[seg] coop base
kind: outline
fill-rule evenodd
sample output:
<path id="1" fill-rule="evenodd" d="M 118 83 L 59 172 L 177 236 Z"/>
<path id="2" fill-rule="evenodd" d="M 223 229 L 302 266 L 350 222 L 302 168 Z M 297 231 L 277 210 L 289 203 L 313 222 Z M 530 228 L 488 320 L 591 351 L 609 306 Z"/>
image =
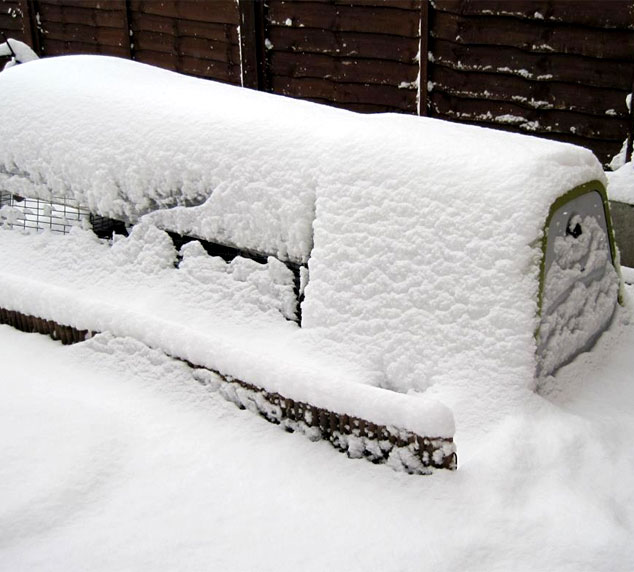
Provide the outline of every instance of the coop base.
<path id="1" fill-rule="evenodd" d="M 312 440 L 327 440 L 338 450 L 345 453 L 351 458 L 363 458 L 375 463 L 385 463 L 398 470 L 413 474 L 429 474 L 435 469 L 456 470 L 457 458 L 452 438 L 421 436 L 409 431 L 389 426 L 375 424 L 369 421 L 290 399 L 277 393 L 271 393 L 251 384 L 187 362 L 193 369 L 194 378 L 204 385 L 216 390 L 226 399 L 234 403 L 239 407 L 258 414 L 268 421 L 279 425 L 290 432 L 300 432 Z M 59 324 L 53 321 L 0 308 L 0 322 L 24 332 L 45 334 L 65 344 L 79 343 L 93 336 L 95 332 L 77 329 L 71 326 Z"/>

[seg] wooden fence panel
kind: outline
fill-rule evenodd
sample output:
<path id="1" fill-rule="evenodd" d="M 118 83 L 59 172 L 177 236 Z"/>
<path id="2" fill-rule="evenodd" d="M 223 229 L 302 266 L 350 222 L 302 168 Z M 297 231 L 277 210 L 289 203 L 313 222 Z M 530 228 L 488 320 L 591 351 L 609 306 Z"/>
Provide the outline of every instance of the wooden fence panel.
<path id="1" fill-rule="evenodd" d="M 107 2 L 60 0 L 39 0 L 29 4 L 37 11 L 39 24 L 40 53 L 45 56 L 79 53 L 104 54 L 124 57 L 129 56 L 129 39 L 125 23 L 125 0 L 111 0 Z"/>
<path id="2" fill-rule="evenodd" d="M 29 27 L 28 14 L 25 18 L 24 11 L 25 7 L 21 1 L 17 0 L 0 0 L 0 31 L 9 37 L 31 44 Z M 10 58 L 0 57 L 0 71 Z M 0 44 L 4 41 L 0 35 Z"/>
<path id="3" fill-rule="evenodd" d="M 634 67 L 634 1 L 602 1 L 600 9 L 596 4 L 582 1 L 559 2 L 547 0 L 503 2 L 498 0 L 436 0 L 430 12 L 430 33 L 428 53 L 428 78 L 431 91 L 428 102 L 428 113 L 437 117 L 503 128 L 577 143 L 589 147 L 606 163 L 618 152 L 632 125 L 625 104 L 625 96 L 631 91 Z"/>
<path id="4" fill-rule="evenodd" d="M 395 111 L 416 113 L 418 104 L 418 85 L 419 66 L 417 58 L 420 47 L 420 2 L 408 0 L 396 2 L 376 0 L 322 1 L 317 0 L 297 2 L 270 0 L 265 18 L 266 89 L 276 93 L 336 104 L 356 111 Z"/>
<path id="5" fill-rule="evenodd" d="M 126 57 L 184 73 L 366 112 L 398 111 L 425 115 L 544 136 L 587 146 L 605 163 L 618 152 L 624 139 L 634 131 L 634 114 L 627 113 L 624 96 L 632 90 L 634 79 L 634 0 L 603 0 L 600 4 L 583 0 L 307 0 L 35 0 L 0 0 L 0 31 L 32 45 L 39 54 L 100 53 Z"/>
<path id="6" fill-rule="evenodd" d="M 135 60 L 203 78 L 241 85 L 241 61 L 239 25 L 240 15 L 237 3 L 233 0 L 216 0 L 212 2 L 199 2 L 184 0 L 177 0 L 170 2 L 159 2 L 148 0 L 129 0 L 129 20 L 132 42 L 132 56 Z"/>

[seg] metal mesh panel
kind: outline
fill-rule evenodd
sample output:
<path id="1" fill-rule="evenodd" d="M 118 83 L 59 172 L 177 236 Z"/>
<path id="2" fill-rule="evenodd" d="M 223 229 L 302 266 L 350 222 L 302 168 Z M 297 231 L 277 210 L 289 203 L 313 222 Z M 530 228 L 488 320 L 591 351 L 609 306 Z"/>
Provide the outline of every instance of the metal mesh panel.
<path id="1" fill-rule="evenodd" d="M 55 197 L 50 201 L 26 198 L 3 191 L 0 194 L 0 223 L 6 227 L 16 229 L 49 230 L 64 233 L 68 233 L 73 226 L 84 226 L 89 224 L 90 213 L 86 208 L 79 206 L 75 200 L 61 197 Z"/>

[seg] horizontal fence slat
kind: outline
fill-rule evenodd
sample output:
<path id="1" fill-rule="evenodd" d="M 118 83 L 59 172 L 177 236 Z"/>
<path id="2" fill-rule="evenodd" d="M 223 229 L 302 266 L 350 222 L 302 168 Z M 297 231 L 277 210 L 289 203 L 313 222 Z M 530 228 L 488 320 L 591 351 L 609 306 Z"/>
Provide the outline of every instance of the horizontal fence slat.
<path id="1" fill-rule="evenodd" d="M 457 71 L 443 66 L 432 66 L 430 78 L 434 90 L 441 91 L 458 96 L 494 101 L 510 101 L 529 108 L 567 110 L 599 115 L 608 114 L 626 119 L 627 113 L 625 104 L 626 90 L 617 90 L 551 81 L 530 81 L 516 76 L 476 72 Z"/>
<path id="2" fill-rule="evenodd" d="M 50 56 L 70 54 L 98 54 L 116 56 L 126 58 L 129 56 L 129 50 L 127 46 L 110 46 L 93 43 L 75 42 L 54 40 L 50 39 L 43 42 L 43 52 L 45 56 Z"/>
<path id="3" fill-rule="evenodd" d="M 478 16 L 501 15 L 527 19 L 561 22 L 596 27 L 613 27 L 634 29 L 634 2 L 621 0 L 603 0 L 599 3 L 586 0 L 568 0 L 562 1 L 538 0 L 434 0 L 434 9 L 466 16 Z"/>
<path id="4" fill-rule="evenodd" d="M 329 3 L 312 2 L 280 1 L 270 1 L 268 15 L 271 25 L 315 28 L 339 32 L 361 32 L 379 34 L 389 34 L 415 38 L 419 36 L 419 28 L 418 13 L 392 8 L 388 5 L 380 7 L 353 6 L 340 4 L 336 5 Z"/>
<path id="5" fill-rule="evenodd" d="M 405 111 L 400 108 L 387 105 L 367 103 L 341 102 L 331 101 L 327 99 L 316 98 L 312 97 L 313 98 L 303 98 L 314 102 L 332 106 L 335 107 L 361 113 L 380 113 L 393 112 L 402 113 Z"/>
<path id="6" fill-rule="evenodd" d="M 51 40 L 101 44 L 109 46 L 127 46 L 129 40 L 129 36 L 123 28 L 96 27 L 76 24 L 67 24 L 48 22 L 46 24 L 46 33 L 44 37 L 44 44 Z"/>
<path id="7" fill-rule="evenodd" d="M 239 64 L 240 60 L 240 53 L 239 46 L 233 44 L 211 40 L 203 38 L 169 36 L 169 35 L 152 32 L 138 31 L 134 34 L 135 51 L 144 50 L 169 53 L 184 56 L 197 57 L 222 62 L 231 62 Z"/>
<path id="8" fill-rule="evenodd" d="M 397 86 L 403 83 L 414 83 L 418 76 L 418 65 L 372 59 L 339 58 L 323 54 L 296 54 L 274 50 L 271 55 L 270 62 L 271 71 L 275 75 L 297 78 L 326 78 L 342 82 L 380 84 Z"/>
<path id="9" fill-rule="evenodd" d="M 237 44 L 239 39 L 237 28 L 231 25 L 206 22 L 195 22 L 187 20 L 182 20 L 161 16 L 142 14 L 138 12 L 131 12 L 130 17 L 130 25 L 134 32 L 140 31 L 161 33 L 182 36 L 186 36 L 203 38 L 220 41 L 231 42 Z"/>
<path id="10" fill-rule="evenodd" d="M 400 89 L 391 86 L 371 85 L 339 83 L 324 79 L 312 78 L 287 78 L 275 75 L 272 79 L 272 88 L 275 93 L 310 98 L 316 98 L 345 103 L 374 103 L 379 101 L 384 105 L 412 112 L 416 110 L 416 91 Z"/>
<path id="11" fill-rule="evenodd" d="M 442 40 L 432 40 L 430 48 L 433 63 L 467 71 L 484 71 L 510 74 L 534 80 L 555 80 L 593 86 L 629 90 L 631 86 L 632 66 L 630 62 L 617 61 L 606 59 L 597 59 L 567 54 L 543 54 L 527 52 L 516 48 L 506 47 L 502 55 L 501 48 L 492 46 L 476 46 L 464 45 Z"/>
<path id="12" fill-rule="evenodd" d="M 621 59 L 627 61 L 634 61 L 634 34 L 627 30 L 595 29 L 570 26 L 559 26 L 539 21 L 524 21 L 517 19 L 491 16 L 486 18 L 465 17 L 450 13 L 434 11 L 431 28 L 432 37 L 464 44 L 509 46 L 535 52 L 548 53 L 568 53 L 600 58 Z"/>
<path id="13" fill-rule="evenodd" d="M 353 33 L 338 34 L 333 31 L 303 28 L 292 28 L 272 27 L 269 31 L 269 38 L 274 50 L 288 51 L 296 53 L 319 53 L 334 54 L 344 57 L 372 58 L 404 62 L 412 62 L 418 53 L 419 47 L 419 40 L 394 36 Z"/>
<path id="14" fill-rule="evenodd" d="M 85 8 L 99 10 L 120 10 L 125 9 L 125 0 L 38 0 L 38 5 L 40 8 L 50 6 L 60 6 L 74 8 Z"/>
<path id="15" fill-rule="evenodd" d="M 432 91 L 430 95 L 431 104 L 435 115 L 455 119 L 462 119 L 474 121 L 484 121 L 512 126 L 523 132 L 535 134 L 550 132 L 572 134 L 593 139 L 613 140 L 618 141 L 623 139 L 623 134 L 627 132 L 627 121 L 609 116 L 600 117 L 572 112 L 553 110 L 530 110 L 513 103 L 460 98 L 440 92 Z"/>
<path id="16" fill-rule="evenodd" d="M 15 39 L 22 39 L 23 35 L 23 25 L 21 19 L 1 16 L 0 19 L 0 31 L 4 31 L 8 37 L 12 37 Z M 16 37 L 16 32 L 20 37 Z M 2 40 L 1 44 L 5 40 Z"/>
<path id="17" fill-rule="evenodd" d="M 134 59 L 140 62 L 170 70 L 194 76 L 237 84 L 240 82 L 240 70 L 239 66 L 230 66 L 225 62 L 221 62 L 186 56 L 179 56 L 175 54 L 145 50 L 136 50 Z"/>
<path id="18" fill-rule="evenodd" d="M 416 10 L 420 9 L 420 2 L 423 0 L 320 0 L 324 2 L 329 2 L 335 5 L 375 7 L 385 7 L 396 8 L 404 10 Z"/>
<path id="19" fill-rule="evenodd" d="M 51 23 L 71 23 L 104 27 L 125 29 L 126 25 L 125 20 L 125 12 L 123 4 L 117 3 L 121 9 L 95 9 L 81 3 L 76 6 L 54 4 L 40 4 L 39 8 L 40 20 L 44 29 Z M 116 6 L 107 3 L 106 6 Z"/>
<path id="20" fill-rule="evenodd" d="M 590 149 L 605 166 L 617 152 L 621 149 L 622 142 L 612 140 L 590 139 L 570 134 L 550 132 L 539 133 L 540 138 L 569 143 Z M 472 121 L 465 119 L 448 119 L 451 121 L 472 125 L 487 127 L 509 132 L 517 132 L 517 130 L 511 126 L 502 124 L 489 123 L 485 121 Z"/>
<path id="21" fill-rule="evenodd" d="M 209 60 L 205 60 L 195 57 L 183 56 L 180 60 L 180 72 L 198 77 L 240 85 L 241 81 L 241 73 L 239 64 L 229 65 L 225 63 Z"/>
<path id="22" fill-rule="evenodd" d="M 216 0 L 209 2 L 186 0 L 169 1 L 159 2 L 155 0 L 130 0 L 130 9 L 135 12 L 201 22 L 238 25 L 240 20 L 237 2 L 233 0 Z"/>

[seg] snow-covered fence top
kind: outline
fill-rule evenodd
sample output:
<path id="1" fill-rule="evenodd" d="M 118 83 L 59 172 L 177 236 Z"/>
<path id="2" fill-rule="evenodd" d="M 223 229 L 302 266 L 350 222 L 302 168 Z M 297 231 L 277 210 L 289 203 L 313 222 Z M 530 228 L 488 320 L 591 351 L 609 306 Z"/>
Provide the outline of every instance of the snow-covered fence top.
<path id="1" fill-rule="evenodd" d="M 13 192 L 41 197 L 70 195 L 100 215 L 134 220 L 144 215 L 163 228 L 300 262 L 309 261 L 310 276 L 304 308 L 305 335 L 333 339 L 343 353 L 366 363 L 376 382 L 402 389 L 426 388 L 437 382 L 524 384 L 533 377 L 542 233 L 552 203 L 567 191 L 592 180 L 605 181 L 601 166 L 590 151 L 570 145 L 425 118 L 395 115 L 367 116 L 191 78 L 128 61 L 96 56 L 69 56 L 32 62 L 0 73 L 0 126 L 0 187 Z"/>

